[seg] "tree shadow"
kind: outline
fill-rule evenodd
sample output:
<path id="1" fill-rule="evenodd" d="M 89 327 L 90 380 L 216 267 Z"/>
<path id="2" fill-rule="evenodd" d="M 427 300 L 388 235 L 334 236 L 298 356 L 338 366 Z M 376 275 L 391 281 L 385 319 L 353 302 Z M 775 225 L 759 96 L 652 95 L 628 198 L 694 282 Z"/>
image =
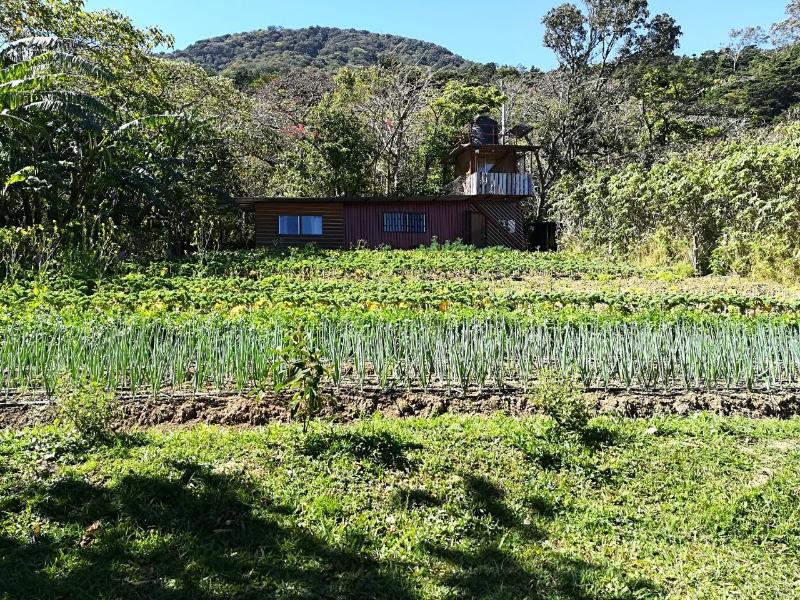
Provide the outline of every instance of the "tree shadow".
<path id="1" fill-rule="evenodd" d="M 623 444 L 626 438 L 617 431 L 603 426 L 589 425 L 576 431 L 553 427 L 540 434 L 522 437 L 515 440 L 513 444 L 529 462 L 546 471 L 557 472 L 575 468 L 595 485 L 610 485 L 615 481 L 616 473 L 612 468 L 597 461 L 598 453 Z"/>
<path id="2" fill-rule="evenodd" d="M 417 508 L 424 508 L 437 507 L 442 505 L 443 501 L 426 490 L 419 488 L 404 488 L 396 491 L 393 495 L 392 500 L 392 504 L 395 508 L 407 510 Z"/>
<path id="3" fill-rule="evenodd" d="M 454 590 L 459 598 L 582 600 L 598 599 L 607 600 L 628 600 L 663 597 L 662 593 L 650 582 L 637 579 L 626 579 L 623 592 L 606 594 L 587 590 L 587 584 L 603 576 L 605 568 L 585 561 L 569 558 L 552 551 L 542 551 L 529 563 L 524 564 L 506 548 L 511 545 L 509 538 L 517 536 L 528 542 L 542 542 L 545 538 L 545 530 L 533 524 L 530 519 L 522 519 L 505 503 L 503 490 L 487 478 L 467 474 L 463 478 L 467 497 L 468 509 L 478 514 L 489 515 L 492 524 L 486 529 L 472 532 L 466 539 L 459 540 L 458 546 L 449 547 L 429 545 L 427 551 L 451 564 L 452 570 L 444 579 L 443 585 Z M 527 508 L 534 512 L 537 519 L 546 521 L 554 518 L 556 510 L 546 498 L 535 496 L 526 501 Z"/>
<path id="4" fill-rule="evenodd" d="M 332 456 L 338 454 L 345 454 L 359 460 L 367 461 L 379 466 L 390 469 L 408 471 L 413 468 L 413 464 L 406 454 L 410 450 L 423 448 L 420 444 L 406 442 L 386 431 L 353 431 L 349 430 L 339 431 L 332 430 L 323 432 L 313 432 L 307 435 L 302 443 L 302 453 L 313 457 Z"/>
<path id="5" fill-rule="evenodd" d="M 14 599 L 79 598 L 215 599 L 220 598 L 389 598 L 401 600 L 419 597 L 420 565 L 393 559 L 376 560 L 369 554 L 375 540 L 366 536 L 356 544 L 333 545 L 295 522 L 298 507 L 283 505 L 245 475 L 235 475 L 185 459 L 116 478 L 113 484 L 88 481 L 78 474 L 37 483 L 13 483 L 15 501 L 5 509 L 18 513 L 27 508 L 58 526 L 27 534 L 0 529 L 0 594 Z M 557 512 L 547 497 L 534 495 L 524 499 L 524 511 L 509 504 L 503 489 L 487 477 L 466 473 L 458 514 L 479 515 L 474 524 L 445 541 L 421 547 L 436 565 L 434 574 L 423 576 L 458 598 L 627 599 L 662 596 L 649 582 L 625 579 L 623 594 L 587 592 L 592 582 L 608 575 L 605 567 L 570 558 L 543 547 L 547 524 Z M 306 451 L 318 457 L 340 452 L 390 468 L 411 468 L 405 452 L 414 447 L 388 434 L 343 433 L 308 436 Z M 442 511 L 446 502 L 418 487 L 400 490 L 392 499 L 398 508 Z"/>
<path id="6" fill-rule="evenodd" d="M 62 479 L 26 493 L 38 499 L 34 511 L 61 526 L 53 538 L 45 531 L 36 539 L 25 544 L 15 537 L 0 533 L 0 588 L 11 598 L 226 598 L 264 598 L 279 594 L 285 597 L 411 598 L 410 586 L 402 574 L 406 569 L 403 564 L 381 563 L 360 552 L 334 548 L 307 531 L 289 523 L 293 508 L 275 504 L 266 493 L 242 480 L 215 473 L 202 465 L 183 463 L 179 479 L 128 474 L 112 487 L 101 487 L 76 479 Z M 85 529 L 99 520 L 96 532 Z"/>

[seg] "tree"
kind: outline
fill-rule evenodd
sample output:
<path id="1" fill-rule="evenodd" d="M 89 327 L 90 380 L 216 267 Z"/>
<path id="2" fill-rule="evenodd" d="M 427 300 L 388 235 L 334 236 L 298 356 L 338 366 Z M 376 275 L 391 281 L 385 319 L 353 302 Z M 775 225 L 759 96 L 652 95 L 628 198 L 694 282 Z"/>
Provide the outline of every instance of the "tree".
<path id="1" fill-rule="evenodd" d="M 424 114 L 424 133 L 418 151 L 422 172 L 422 182 L 419 188 L 430 193 L 440 193 L 445 185 L 450 182 L 444 168 L 446 158 L 463 136 L 465 129 L 479 113 L 494 111 L 501 106 L 505 98 L 495 86 L 472 85 L 455 80 L 449 80 L 444 86 L 440 93 L 431 100 Z"/>
<path id="2" fill-rule="evenodd" d="M 748 27 L 741 29 L 733 29 L 730 33 L 730 42 L 722 48 L 723 53 L 730 58 L 733 64 L 733 71 L 736 72 L 740 59 L 745 51 L 751 48 L 757 48 L 767 43 L 769 39 L 769 37 L 760 26 L 758 27 Z"/>
<path id="3" fill-rule="evenodd" d="M 337 102 L 351 108 L 369 132 L 374 144 L 373 166 L 376 175 L 383 181 L 379 188 L 385 195 L 395 195 L 409 192 L 414 187 L 410 180 L 413 176 L 410 171 L 414 147 L 419 144 L 421 132 L 417 116 L 431 100 L 432 70 L 405 65 L 393 57 L 384 57 L 378 66 L 355 70 L 344 68 L 337 75 L 334 96 Z"/>
<path id="4" fill-rule="evenodd" d="M 634 65 L 626 75 L 631 96 L 637 102 L 639 109 L 639 117 L 644 133 L 641 145 L 646 154 L 651 154 L 659 148 L 671 143 L 682 141 L 692 141 L 702 135 L 703 127 L 688 120 L 687 113 L 698 98 L 701 85 L 689 59 L 682 59 L 670 64 L 656 63 L 641 63 Z"/>
<path id="5" fill-rule="evenodd" d="M 790 0 L 787 5 L 786 10 L 786 19 L 774 24 L 770 30 L 770 38 L 773 44 L 778 47 L 783 47 L 791 45 L 797 42 L 800 37 L 800 0 Z"/>
<path id="6" fill-rule="evenodd" d="M 35 225 L 68 227 L 74 224 L 110 223 L 115 225 L 119 243 L 145 245 L 148 251 L 181 253 L 189 249 L 194 237 L 193 223 L 224 211 L 222 205 L 236 188 L 233 134 L 221 125 L 220 113 L 212 114 L 210 100 L 215 95 L 207 88 L 201 98 L 185 93 L 187 86 L 202 89 L 204 74 L 194 71 L 189 75 L 150 55 L 154 44 L 166 40 L 158 31 L 139 31 L 125 18 L 115 13 L 84 13 L 80 2 L 36 0 L 10 3 L 17 12 L 3 15 L 0 25 L 6 40 L 0 58 L 0 179 L 3 183 L 0 216 L 7 225 Z M 228 123 L 238 101 L 230 93 L 217 107 L 225 107 Z M 40 34 L 35 38 L 10 39 L 21 32 Z M 90 225 L 82 230 L 91 238 L 94 229 Z M 230 90 L 220 83 L 213 89 Z M 47 29 L 65 34 L 62 39 Z"/>
<path id="7" fill-rule="evenodd" d="M 621 55 L 627 62 L 634 61 L 649 64 L 674 61 L 674 53 L 679 48 L 682 30 L 673 17 L 667 14 L 659 14 L 652 18 L 644 27 L 643 31 L 640 35 L 628 37 L 628 45 L 621 50 Z"/>
<path id="8" fill-rule="evenodd" d="M 70 78 L 80 76 L 84 78 L 107 78 L 107 74 L 92 63 L 73 53 L 73 44 L 54 38 L 23 38 L 5 44 L 0 53 L 0 173 L 0 181 L 3 185 L 3 197 L 7 203 L 3 212 L 7 225 L 18 215 L 26 226 L 42 221 L 44 211 L 40 198 L 52 184 L 53 173 L 65 171 L 64 161 L 56 161 L 57 154 L 53 154 L 53 139 L 49 125 L 67 118 L 77 125 L 93 125 L 112 114 L 112 110 L 94 96 L 72 89 L 69 85 Z M 51 161 L 43 161 L 50 154 Z"/>
<path id="9" fill-rule="evenodd" d="M 584 0 L 584 11 L 574 4 L 564 4 L 550 10 L 542 20 L 545 27 L 544 45 L 555 53 L 559 63 L 559 69 L 574 75 L 586 75 L 587 68 L 594 67 L 597 72 L 596 85 L 600 84 L 613 68 L 615 54 L 623 47 L 631 47 L 640 31 L 645 26 L 648 15 L 647 0 Z"/>
<path id="10" fill-rule="evenodd" d="M 554 52 L 560 65 L 556 71 L 535 78 L 530 101 L 524 112 L 528 122 L 534 127 L 535 142 L 541 148 L 536 155 L 535 176 L 537 180 L 534 218 L 546 218 L 551 207 L 549 192 L 563 174 L 579 168 L 582 160 L 606 155 L 617 146 L 622 138 L 616 134 L 629 126 L 615 119 L 625 112 L 617 110 L 623 101 L 622 87 L 611 78 L 615 73 L 653 31 L 662 30 L 660 35 L 652 34 L 651 43 L 664 36 L 667 20 L 661 16 L 656 25 L 648 24 L 647 0 L 587 0 L 581 9 L 573 4 L 564 4 L 549 11 L 542 20 L 545 27 L 544 44 Z"/>

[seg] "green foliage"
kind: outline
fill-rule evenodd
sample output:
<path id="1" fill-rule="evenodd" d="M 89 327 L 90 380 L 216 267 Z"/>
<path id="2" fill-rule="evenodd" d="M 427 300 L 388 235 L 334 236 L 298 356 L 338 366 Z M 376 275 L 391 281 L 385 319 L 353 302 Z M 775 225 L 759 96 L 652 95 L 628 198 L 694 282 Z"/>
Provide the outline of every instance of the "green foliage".
<path id="1" fill-rule="evenodd" d="M 430 115 L 424 122 L 424 135 L 418 150 L 425 181 L 424 186 L 429 191 L 441 190 L 452 178 L 452 173 L 443 173 L 441 166 L 456 143 L 465 142 L 465 125 L 469 124 L 479 113 L 496 111 L 506 99 L 496 87 L 490 86 L 471 85 L 460 80 L 448 80 L 438 96 L 429 103 Z"/>
<path id="2" fill-rule="evenodd" d="M 383 54 L 401 55 L 404 63 L 439 68 L 460 68 L 469 64 L 464 59 L 437 45 L 398 36 L 326 27 L 313 27 L 301 29 L 284 29 L 277 26 L 262 30 L 199 41 L 182 50 L 170 54 L 170 58 L 188 60 L 213 71 L 225 73 L 246 83 L 264 74 L 282 71 L 300 70 L 306 67 L 335 71 L 342 67 L 376 65 Z"/>
<path id="3" fill-rule="evenodd" d="M 614 440 L 587 453 L 583 446 L 563 445 L 565 467 L 536 463 L 543 421 L 498 417 L 375 420 L 347 425 L 318 425 L 303 437 L 295 424 L 249 430 L 208 428 L 139 434 L 110 445 L 80 445 L 55 428 L 0 432 L 0 540 L 4 553 L 0 568 L 4 594 L 19 600 L 84 596 L 170 600 L 204 597 L 261 597 L 438 599 L 444 596 L 500 600 L 534 597 L 551 599 L 650 600 L 667 597 L 720 600 L 745 593 L 754 600 L 795 596 L 800 535 L 796 497 L 800 467 L 798 422 L 733 418 L 598 419 L 592 426 L 598 437 Z"/>
<path id="4" fill-rule="evenodd" d="M 569 234 L 585 241 L 592 247 L 606 247 L 614 252 L 635 253 L 643 241 L 661 229 L 669 229 L 674 239 L 687 243 L 692 264 L 701 272 L 707 272 L 713 266 L 718 270 L 730 269 L 742 275 L 750 274 L 747 258 L 733 256 L 746 250 L 747 246 L 741 243 L 746 236 L 753 236 L 753 244 L 760 236 L 782 241 L 772 252 L 775 260 L 782 247 L 784 260 L 793 256 L 800 244 L 797 235 L 800 211 L 798 204 L 800 150 L 796 125 L 775 130 L 771 137 L 747 136 L 737 140 L 705 145 L 689 151 L 671 153 L 652 165 L 632 163 L 623 170 L 605 169 L 581 180 L 565 180 L 560 191 L 559 213 Z"/>
<path id="5" fill-rule="evenodd" d="M 98 223 L 112 223 L 118 231 L 115 242 L 134 254 L 180 254 L 188 249 L 193 238 L 191 223 L 213 214 L 223 223 L 228 212 L 218 204 L 235 189 L 236 163 L 242 159 L 229 132 L 210 123 L 212 110 L 224 106 L 225 112 L 248 111 L 229 84 L 215 94 L 203 94 L 203 103 L 182 92 L 189 86 L 200 87 L 206 74 L 195 72 L 191 82 L 172 75 L 187 68 L 173 67 L 151 57 L 153 46 L 170 41 L 157 30 L 140 31 L 118 13 L 88 13 L 81 10 L 81 3 L 38 0 L 25 6 L 12 4 L 13 13 L 0 40 L 0 96 L 0 202 L 0 226 L 35 226 L 54 223 L 62 228 L 88 214 Z M 208 98 L 227 97 L 214 107 Z M 87 239 L 83 244 L 98 244 L 98 239 Z M 40 37 L 17 37 L 26 34 Z"/>
<path id="6" fill-rule="evenodd" d="M 577 379 L 568 373 L 545 369 L 540 374 L 536 382 L 532 398 L 532 402 L 539 412 L 552 419 L 559 433 L 578 434 L 584 432 L 592 416 L 592 411 L 587 400 L 584 396 Z"/>
<path id="7" fill-rule="evenodd" d="M 250 391 L 272 381 L 277 392 L 292 391 L 293 413 L 304 421 L 318 416 L 326 401 L 324 386 L 375 387 L 385 391 L 418 386 L 449 395 L 484 389 L 503 390 L 509 386 L 527 392 L 542 374 L 552 370 L 574 374 L 583 386 L 647 390 L 789 389 L 800 382 L 800 337 L 795 323 L 780 320 L 708 319 L 693 322 L 656 313 L 647 320 L 554 321 L 558 314 L 550 313 L 550 320 L 534 322 L 512 317 L 406 315 L 399 321 L 392 313 L 360 318 L 352 313 L 306 322 L 298 333 L 298 315 L 236 315 L 232 317 L 195 317 L 184 322 L 163 316 L 131 318 L 83 317 L 80 324 L 66 324 L 56 319 L 14 320 L 0 326 L 0 359 L 4 367 L 0 387 L 6 394 L 36 390 L 52 395 L 61 373 L 84 374 L 111 389 L 152 396 L 181 391 Z M 565 413 L 556 420 L 567 422 L 575 412 L 565 387 L 546 378 L 541 391 L 546 410 L 554 412 L 563 401 Z"/>
<path id="8" fill-rule="evenodd" d="M 309 420 L 316 418 L 325 407 L 326 397 L 321 387 L 323 379 L 326 375 L 327 370 L 320 356 L 320 351 L 309 340 L 303 331 L 298 329 L 285 339 L 280 358 L 274 377 L 274 392 L 279 393 L 286 391 L 291 392 L 291 410 L 292 418 L 302 418 L 304 433 L 307 429 Z"/>
<path id="9" fill-rule="evenodd" d="M 112 426 L 118 412 L 118 404 L 113 393 L 106 391 L 102 385 L 93 381 L 86 381 L 79 375 L 77 378 L 63 378 L 59 383 L 56 400 L 56 408 L 59 421 L 74 429 L 79 435 L 88 441 L 95 442 L 107 441 L 113 433 Z"/>
<path id="10" fill-rule="evenodd" d="M 369 172 L 373 150 L 369 143 L 366 132 L 353 112 L 327 105 L 314 109 L 309 117 L 306 132 L 301 133 L 301 141 L 281 157 L 282 167 L 271 184 L 283 195 L 305 197 L 346 196 L 358 196 L 368 190 L 370 185 Z"/>

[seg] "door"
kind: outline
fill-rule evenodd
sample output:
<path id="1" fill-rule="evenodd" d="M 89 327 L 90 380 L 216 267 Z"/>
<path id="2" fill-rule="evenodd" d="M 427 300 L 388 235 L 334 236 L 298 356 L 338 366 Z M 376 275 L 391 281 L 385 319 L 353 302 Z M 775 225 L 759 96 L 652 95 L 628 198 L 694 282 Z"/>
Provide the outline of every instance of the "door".
<path id="1" fill-rule="evenodd" d="M 474 246 L 480 248 L 486 247 L 486 218 L 482 213 L 476 212 L 469 212 L 469 242 Z"/>

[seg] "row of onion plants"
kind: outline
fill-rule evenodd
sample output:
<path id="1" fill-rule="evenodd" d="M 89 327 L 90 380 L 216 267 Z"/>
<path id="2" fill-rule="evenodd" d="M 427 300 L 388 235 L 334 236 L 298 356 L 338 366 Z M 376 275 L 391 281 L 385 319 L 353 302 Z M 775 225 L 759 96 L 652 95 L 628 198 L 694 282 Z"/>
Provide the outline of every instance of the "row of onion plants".
<path id="1" fill-rule="evenodd" d="M 800 328 L 772 322 L 754 323 L 723 321 L 704 323 L 526 323 L 511 319 L 445 320 L 418 318 L 395 322 L 324 320 L 303 327 L 309 345 L 326 364 L 330 385 L 378 386 L 384 390 L 401 387 L 435 388 L 454 392 L 487 387 L 528 389 L 544 369 L 571 373 L 588 388 L 624 387 L 648 390 L 791 387 L 800 383 Z M 279 321 L 258 324 L 245 320 L 200 320 L 178 324 L 158 321 L 100 321 L 79 326 L 51 322 L 35 325 L 7 324 L 0 329 L 0 387 L 6 394 L 37 392 L 53 395 L 61 381 L 92 380 L 113 391 L 153 395 L 178 391 L 246 390 L 268 383 L 297 323 Z"/>

